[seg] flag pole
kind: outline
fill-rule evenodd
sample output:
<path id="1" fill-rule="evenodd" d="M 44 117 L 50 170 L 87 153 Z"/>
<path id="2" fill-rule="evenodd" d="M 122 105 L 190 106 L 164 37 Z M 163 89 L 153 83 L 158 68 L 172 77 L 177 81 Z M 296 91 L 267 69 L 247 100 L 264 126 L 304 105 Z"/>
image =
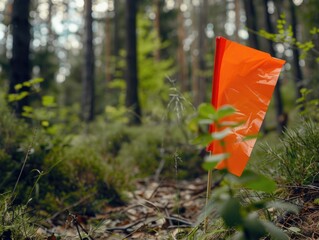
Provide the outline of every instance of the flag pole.
<path id="1" fill-rule="evenodd" d="M 207 186 L 206 199 L 205 216 L 204 229 L 206 234 L 208 227 L 208 218 L 207 209 L 209 202 L 211 194 L 212 182 L 212 170 L 208 170 L 207 181 Z"/>

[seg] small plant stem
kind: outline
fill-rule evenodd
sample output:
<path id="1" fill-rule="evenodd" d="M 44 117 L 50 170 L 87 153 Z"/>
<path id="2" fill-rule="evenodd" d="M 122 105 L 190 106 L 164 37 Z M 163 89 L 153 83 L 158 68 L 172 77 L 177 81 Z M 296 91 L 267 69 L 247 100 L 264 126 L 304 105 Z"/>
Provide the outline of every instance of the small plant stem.
<path id="1" fill-rule="evenodd" d="M 206 201 L 206 211 L 208 206 L 208 205 L 211 194 L 212 180 L 212 170 L 210 170 L 208 171 L 207 184 Z M 206 213 L 205 212 L 206 217 L 205 215 L 205 220 L 204 225 L 205 233 L 207 232 L 208 226 L 208 217 Z"/>
<path id="2" fill-rule="evenodd" d="M 23 164 L 22 166 L 18 177 L 12 192 L 11 196 L 12 200 L 13 198 L 12 203 L 14 199 L 14 194 L 16 190 L 18 184 L 20 180 L 22 173 L 24 169 L 30 153 L 35 141 L 37 129 L 35 128 L 33 133 L 33 137 L 31 142 L 29 146 L 28 147 L 27 152 L 24 159 Z"/>

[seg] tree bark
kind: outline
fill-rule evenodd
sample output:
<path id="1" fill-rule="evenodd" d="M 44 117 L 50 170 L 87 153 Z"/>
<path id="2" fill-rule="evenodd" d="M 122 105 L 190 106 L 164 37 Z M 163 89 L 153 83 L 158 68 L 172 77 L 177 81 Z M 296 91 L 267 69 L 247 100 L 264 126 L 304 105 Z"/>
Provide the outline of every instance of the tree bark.
<path id="1" fill-rule="evenodd" d="M 249 40 L 249 45 L 254 48 L 259 49 L 259 42 L 257 33 L 258 29 L 257 27 L 258 23 L 257 22 L 255 6 L 254 5 L 253 0 L 243 0 L 245 10 L 246 14 L 246 23 L 249 33 L 249 37 L 248 42 Z"/>
<path id="2" fill-rule="evenodd" d="M 130 124 L 141 124 L 141 110 L 138 95 L 138 78 L 137 55 L 137 41 L 136 30 L 137 4 L 138 0 L 126 0 L 126 44 L 126 62 L 127 66 L 126 79 L 126 107 L 130 109 L 134 113 L 130 115 Z"/>
<path id="3" fill-rule="evenodd" d="M 111 58 L 112 52 L 111 47 L 112 49 L 111 42 L 111 20 L 110 16 L 106 15 L 105 24 L 105 74 L 106 84 L 110 83 L 112 79 L 111 64 Z M 116 29 L 115 31 L 117 31 Z"/>
<path id="4" fill-rule="evenodd" d="M 84 66 L 83 71 L 82 88 L 83 86 L 82 93 L 82 120 L 88 123 L 94 119 L 94 111 L 95 101 L 94 103 L 95 86 L 94 82 L 95 78 L 94 74 L 95 74 L 94 50 L 93 47 L 93 31 L 92 26 L 93 22 L 92 13 L 92 0 L 85 0 L 85 4 L 84 8 L 85 14 L 85 20 L 84 53 Z"/>
<path id="5" fill-rule="evenodd" d="M 14 93 L 18 94 L 25 91 L 29 91 L 29 88 L 25 87 L 19 90 L 15 90 L 15 86 L 24 82 L 30 80 L 31 75 L 30 74 L 31 65 L 29 56 L 30 54 L 30 42 L 31 36 L 30 31 L 29 16 L 30 0 L 14 0 L 13 4 L 11 25 L 12 29 L 12 36 L 13 40 L 12 47 L 12 57 L 10 61 L 10 75 L 9 94 Z M 28 97 L 26 97 L 14 103 L 12 106 L 17 116 L 21 118 L 21 114 L 23 111 L 23 106 L 29 105 L 29 101 Z"/>
<path id="6" fill-rule="evenodd" d="M 292 66 L 293 72 L 293 76 L 296 87 L 296 95 L 297 99 L 301 97 L 302 96 L 300 91 L 303 87 L 303 76 L 301 68 L 299 63 L 300 59 L 300 56 L 299 49 L 295 47 L 292 49 L 293 53 L 293 68 Z M 293 35 L 297 40 L 297 30 L 296 28 L 297 24 L 297 20 L 295 6 L 293 2 L 294 1 L 289 1 L 290 5 L 291 23 Z"/>
<path id="7" fill-rule="evenodd" d="M 283 110 L 283 105 L 281 93 L 280 91 L 281 81 L 280 76 L 274 91 L 274 98 L 276 113 L 276 119 L 277 123 L 276 128 L 277 132 L 280 134 L 283 132 L 286 125 L 287 119 L 287 117 Z M 265 16 L 266 24 L 266 31 L 270 33 L 274 33 L 273 27 L 270 14 L 268 12 L 268 0 L 263 0 Z M 275 57 L 276 54 L 274 49 L 273 42 L 272 40 L 267 40 L 268 44 L 268 50 L 271 56 Z"/>
<path id="8" fill-rule="evenodd" d="M 206 100 L 207 84 L 207 78 L 205 75 L 206 66 L 205 62 L 206 44 L 206 36 L 205 32 L 206 32 L 207 21 L 208 1 L 206 0 L 201 0 L 201 3 L 199 11 L 199 29 L 198 50 L 198 70 L 197 75 L 199 87 L 198 86 L 199 91 L 195 105 L 198 106 L 198 105 Z"/>
<path id="9" fill-rule="evenodd" d="M 182 93 L 188 90 L 189 90 L 189 85 L 188 83 L 186 58 L 184 48 L 184 42 L 186 35 L 184 24 L 184 16 L 182 11 L 181 10 L 181 6 L 183 2 L 183 0 L 177 0 L 178 15 L 177 18 L 177 25 L 178 45 L 177 53 L 178 71 L 178 76 L 177 78 L 181 88 Z"/>

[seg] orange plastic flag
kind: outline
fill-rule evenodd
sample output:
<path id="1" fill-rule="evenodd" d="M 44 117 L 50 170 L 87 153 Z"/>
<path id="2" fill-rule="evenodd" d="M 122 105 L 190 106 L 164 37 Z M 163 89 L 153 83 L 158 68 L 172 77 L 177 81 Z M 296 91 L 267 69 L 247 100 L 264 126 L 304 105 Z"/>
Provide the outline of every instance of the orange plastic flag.
<path id="1" fill-rule="evenodd" d="M 221 146 L 221 142 L 213 141 L 206 149 L 214 154 L 225 153 L 230 153 L 230 157 L 222 161 L 215 167 L 218 169 L 226 169 L 231 173 L 235 175 L 240 176 L 244 170 L 256 141 L 256 138 L 245 140 L 247 137 L 257 135 L 259 131 L 267 110 L 272 94 L 280 73 L 285 61 L 278 59 L 272 57 L 267 53 L 233 42 L 222 37 L 216 37 L 216 46 L 212 98 L 212 105 L 217 109 L 224 105 L 232 105 L 236 110 L 235 114 L 222 120 L 228 121 L 241 122 L 243 124 L 232 129 L 231 134 L 224 138 L 225 146 Z M 212 125 L 209 132 L 214 132 L 216 128 Z"/>

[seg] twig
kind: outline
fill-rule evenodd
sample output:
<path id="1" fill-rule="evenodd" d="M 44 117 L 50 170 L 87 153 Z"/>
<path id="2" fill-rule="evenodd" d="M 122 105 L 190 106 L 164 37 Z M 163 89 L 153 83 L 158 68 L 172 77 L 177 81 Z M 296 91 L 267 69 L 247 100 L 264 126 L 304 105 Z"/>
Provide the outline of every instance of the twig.
<path id="1" fill-rule="evenodd" d="M 37 131 L 37 128 L 35 128 L 33 133 L 33 137 L 31 142 L 29 146 L 28 147 L 27 152 L 24 159 L 23 164 L 20 171 L 19 175 L 17 179 L 14 187 L 12 193 L 11 197 L 13 198 L 12 201 L 13 202 L 15 198 L 13 196 L 16 190 L 18 184 L 22 175 L 22 173 L 24 169 L 30 153 L 33 145 L 34 145 L 35 140 Z"/>
<path id="2" fill-rule="evenodd" d="M 86 233 L 88 237 L 92 240 L 94 240 L 93 237 L 90 236 L 88 232 L 77 220 L 77 216 L 73 215 L 70 214 L 73 219 L 73 223 L 74 223 L 77 229 L 77 231 L 81 239 L 82 239 L 80 234 L 78 226 L 79 227 L 80 227 L 82 231 Z"/>
<path id="3" fill-rule="evenodd" d="M 73 204 L 66 207 L 60 211 L 59 211 L 54 214 L 49 218 L 48 217 L 47 221 L 50 220 L 54 219 L 55 218 L 65 211 L 75 207 L 76 206 L 84 202 L 89 199 L 89 198 L 93 196 L 93 194 L 90 194 L 86 196 Z"/>

